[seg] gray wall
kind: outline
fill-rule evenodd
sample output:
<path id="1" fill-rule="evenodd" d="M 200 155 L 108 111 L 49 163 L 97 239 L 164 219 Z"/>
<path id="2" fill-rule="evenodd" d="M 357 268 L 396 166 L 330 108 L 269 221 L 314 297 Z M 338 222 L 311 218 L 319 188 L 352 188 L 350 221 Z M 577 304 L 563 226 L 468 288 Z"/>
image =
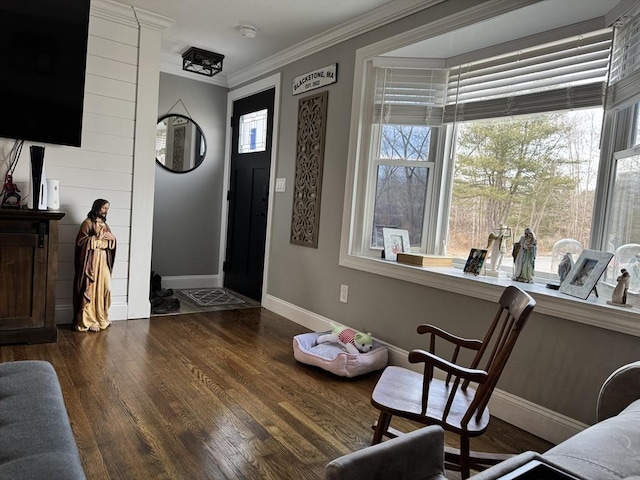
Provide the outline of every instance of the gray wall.
<path id="1" fill-rule="evenodd" d="M 419 323 L 433 323 L 462 336 L 481 337 L 496 308 L 489 302 L 338 266 L 339 250 L 348 148 L 355 55 L 356 49 L 440 18 L 445 10 L 478 3 L 463 0 L 437 6 L 295 62 L 282 69 L 282 93 L 277 177 L 287 177 L 287 187 L 293 184 L 295 168 L 296 119 L 299 96 L 294 97 L 290 94 L 293 77 L 338 62 L 338 82 L 325 88 L 329 91 L 328 117 L 322 191 L 319 241 L 317 250 L 289 244 L 292 201 L 291 188 L 275 197 L 268 283 L 268 294 L 312 312 L 356 328 L 372 332 L 377 338 L 407 350 L 425 345 L 414 331 Z M 640 358 L 639 338 L 535 313 L 530 320 L 499 383 L 498 388 L 557 412 L 586 423 L 593 423 L 597 392 L 602 381 L 618 366 Z M 345 304 L 339 302 L 340 284 L 349 285 L 349 302 Z"/>
<path id="2" fill-rule="evenodd" d="M 193 171 L 185 173 L 173 173 L 161 167 L 156 162 L 152 258 L 152 269 L 164 276 L 218 275 L 220 239 L 220 223 L 224 161 L 224 143 L 226 128 L 226 110 L 227 88 L 169 74 L 161 73 L 160 78 L 158 115 L 161 116 L 170 112 L 190 116 L 202 128 L 206 140 L 207 150 L 203 163 Z M 185 104 L 188 114 L 180 103 L 171 108 L 180 99 Z"/>

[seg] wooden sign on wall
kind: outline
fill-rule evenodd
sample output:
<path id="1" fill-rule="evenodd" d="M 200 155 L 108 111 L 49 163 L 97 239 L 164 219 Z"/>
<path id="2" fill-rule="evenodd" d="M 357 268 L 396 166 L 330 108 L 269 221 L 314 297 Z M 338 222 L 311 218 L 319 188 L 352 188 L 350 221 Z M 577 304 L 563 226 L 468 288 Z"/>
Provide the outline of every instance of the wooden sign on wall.
<path id="1" fill-rule="evenodd" d="M 290 243 L 309 247 L 317 248 L 318 241 L 320 210 L 320 202 L 325 142 L 328 91 L 300 99 L 298 104 L 297 137 L 296 158 Z"/>
<path id="2" fill-rule="evenodd" d="M 293 79 L 292 94 L 296 95 L 329 85 L 337 82 L 337 64 L 333 64 L 302 75 L 298 76 Z"/>

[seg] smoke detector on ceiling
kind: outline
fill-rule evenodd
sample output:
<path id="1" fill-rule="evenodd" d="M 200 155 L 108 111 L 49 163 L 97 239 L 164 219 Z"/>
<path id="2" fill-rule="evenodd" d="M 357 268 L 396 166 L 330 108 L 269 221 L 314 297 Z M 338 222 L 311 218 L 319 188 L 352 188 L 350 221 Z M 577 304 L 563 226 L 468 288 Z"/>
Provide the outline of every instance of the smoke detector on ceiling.
<path id="1" fill-rule="evenodd" d="M 244 37 L 250 38 L 254 38 L 255 37 L 257 32 L 257 28 L 255 26 L 251 25 L 239 25 L 238 28 L 239 33 Z"/>

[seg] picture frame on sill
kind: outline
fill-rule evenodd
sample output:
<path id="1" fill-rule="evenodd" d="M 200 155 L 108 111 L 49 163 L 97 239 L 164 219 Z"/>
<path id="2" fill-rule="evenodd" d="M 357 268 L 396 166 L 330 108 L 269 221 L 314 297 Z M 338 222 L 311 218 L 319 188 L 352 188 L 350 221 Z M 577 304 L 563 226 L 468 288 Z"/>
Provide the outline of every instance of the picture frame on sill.
<path id="1" fill-rule="evenodd" d="M 586 300 L 595 288 L 598 281 L 604 272 L 614 255 L 613 253 L 586 249 L 583 250 L 559 288 L 559 292 Z"/>
<path id="2" fill-rule="evenodd" d="M 384 259 L 391 261 L 397 261 L 397 253 L 402 252 L 410 252 L 410 246 L 408 230 L 392 228 L 385 228 L 384 227 L 383 231 Z"/>
<path id="3" fill-rule="evenodd" d="M 464 267 L 463 272 L 466 273 L 471 273 L 475 275 L 479 275 L 481 271 L 487 256 L 487 250 L 483 249 L 471 248 L 469 255 Z"/>

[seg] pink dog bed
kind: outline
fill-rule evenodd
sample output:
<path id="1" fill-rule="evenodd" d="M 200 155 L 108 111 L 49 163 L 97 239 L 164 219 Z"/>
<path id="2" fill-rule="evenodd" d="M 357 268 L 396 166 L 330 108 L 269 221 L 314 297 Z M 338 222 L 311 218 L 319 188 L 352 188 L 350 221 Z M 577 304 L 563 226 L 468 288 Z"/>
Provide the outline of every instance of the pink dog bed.
<path id="1" fill-rule="evenodd" d="M 317 337 L 330 332 L 313 332 L 298 335 L 293 338 L 294 359 L 302 363 L 319 367 L 339 376 L 352 377 L 384 368 L 388 361 L 388 348 L 374 340 L 374 348 L 368 352 L 355 354 L 348 353 L 342 345 L 334 343 L 324 343 L 318 344 L 316 341 Z"/>

